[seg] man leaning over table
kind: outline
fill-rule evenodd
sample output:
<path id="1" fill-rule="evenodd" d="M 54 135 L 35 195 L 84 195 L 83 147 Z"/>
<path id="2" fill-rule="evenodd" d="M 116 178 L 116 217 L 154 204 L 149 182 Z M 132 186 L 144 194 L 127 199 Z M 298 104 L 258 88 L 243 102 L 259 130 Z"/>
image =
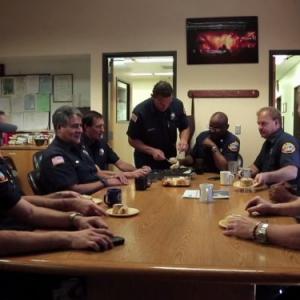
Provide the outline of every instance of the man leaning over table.
<path id="1" fill-rule="evenodd" d="M 265 140 L 260 152 L 255 161 L 251 166 L 252 176 L 257 184 L 269 184 L 287 181 L 295 185 L 299 184 L 299 172 L 300 163 L 299 146 L 297 140 L 291 135 L 284 132 L 281 126 L 281 114 L 275 107 L 264 107 L 257 112 L 257 123 L 260 134 Z"/>
<path id="2" fill-rule="evenodd" d="M 126 177 L 112 178 L 105 178 L 100 175 L 99 170 L 88 153 L 81 144 L 82 124 L 82 115 L 78 109 L 68 106 L 63 106 L 55 110 L 52 119 L 56 137 L 53 141 L 43 153 L 43 158 L 41 162 L 40 173 L 40 179 L 43 190 L 49 193 L 64 190 L 71 190 L 83 194 L 91 194 L 107 186 L 119 185 L 128 183 Z"/>
<path id="3" fill-rule="evenodd" d="M 182 102 L 173 96 L 173 89 L 169 82 L 163 81 L 159 81 L 153 88 L 151 98 L 145 100 L 136 106 L 133 111 L 127 132 L 129 144 L 134 148 L 134 158 L 136 167 L 140 168 L 146 165 L 154 169 L 168 169 L 171 164 L 166 160 L 172 157 L 176 157 L 177 128 L 179 131 L 179 141 L 177 148 L 179 152 L 186 152 L 188 149 L 188 142 L 190 134 L 187 117 Z"/>
<path id="4" fill-rule="evenodd" d="M 0 256 L 15 254 L 46 250 L 47 251 L 58 249 L 92 249 L 97 251 L 101 249 L 104 250 L 112 247 L 112 240 L 111 242 L 112 233 L 108 230 L 107 226 L 100 216 L 89 217 L 85 217 L 76 212 L 68 213 L 42 207 L 35 206 L 24 199 L 19 189 L 11 179 L 11 175 L 2 160 L 0 160 L 0 245 L 1 243 L 0 252 Z M 48 231 L 39 232 L 31 231 L 40 228 Z"/>

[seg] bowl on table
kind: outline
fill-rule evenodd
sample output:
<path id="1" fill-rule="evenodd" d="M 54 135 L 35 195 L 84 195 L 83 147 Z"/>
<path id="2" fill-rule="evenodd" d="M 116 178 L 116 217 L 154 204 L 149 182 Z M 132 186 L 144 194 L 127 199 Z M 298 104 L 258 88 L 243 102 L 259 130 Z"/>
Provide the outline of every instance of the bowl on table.
<path id="1" fill-rule="evenodd" d="M 41 146 L 45 144 L 45 139 L 41 138 L 36 138 L 34 139 L 36 146 Z"/>

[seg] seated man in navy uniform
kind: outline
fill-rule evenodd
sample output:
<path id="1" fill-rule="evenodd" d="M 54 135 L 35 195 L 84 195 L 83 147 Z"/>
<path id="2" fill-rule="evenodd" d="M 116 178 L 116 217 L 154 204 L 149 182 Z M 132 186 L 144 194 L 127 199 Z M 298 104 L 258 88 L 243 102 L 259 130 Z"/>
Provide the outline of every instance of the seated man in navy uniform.
<path id="1" fill-rule="evenodd" d="M 112 171 L 107 171 L 109 164 L 113 164 L 128 178 L 135 178 L 147 175 L 152 169 L 144 165 L 143 168 L 137 169 L 132 165 L 120 159 L 120 158 L 113 150 L 104 139 L 103 136 L 105 130 L 104 127 L 104 120 L 102 114 L 95 111 L 91 111 L 84 115 L 82 120 L 83 130 L 84 132 L 82 136 L 82 143 L 85 147 L 85 148 L 89 153 L 94 162 L 101 170 L 101 174 L 111 176 L 117 173 Z"/>
<path id="2" fill-rule="evenodd" d="M 96 251 L 103 249 L 108 249 L 112 247 L 112 234 L 108 229 L 102 218 L 98 216 L 92 217 L 85 217 L 76 212 L 71 213 L 63 212 L 33 205 L 27 201 L 22 197 L 22 193 L 16 184 L 13 175 L 2 157 L 0 157 L 0 245 L 0 256 L 45 250 L 48 251 L 56 249 L 92 249 Z M 55 228 L 56 231 L 31 232 L 37 228 Z"/>
<path id="3" fill-rule="evenodd" d="M 296 139 L 292 135 L 285 133 L 281 127 L 281 114 L 275 107 L 264 107 L 257 112 L 257 121 L 260 134 L 265 140 L 261 150 L 255 161 L 251 166 L 252 174 L 257 184 L 269 184 L 283 182 L 288 182 L 295 185 L 299 185 L 299 172 L 300 162 L 299 145 Z"/>
<path id="4" fill-rule="evenodd" d="M 229 126 L 228 122 L 228 118 L 226 114 L 222 112 L 215 112 L 211 117 L 209 123 L 209 130 L 204 132 L 200 133 L 196 139 L 196 142 L 191 152 L 191 155 L 194 161 L 198 159 L 202 159 L 202 167 L 203 171 L 208 172 L 218 172 L 221 170 L 228 170 L 228 161 L 236 161 L 238 157 L 240 147 L 240 143 L 239 139 L 235 135 L 228 131 Z"/>
<path id="5" fill-rule="evenodd" d="M 140 103 L 134 108 L 127 132 L 129 144 L 135 148 L 134 155 L 135 164 L 138 169 L 146 165 L 154 169 L 166 169 L 170 167 L 170 163 L 166 160 L 172 157 L 176 157 L 177 128 L 179 131 L 179 136 L 180 140 L 177 146 L 179 152 L 186 152 L 188 148 L 189 131 L 188 122 L 184 109 L 183 104 L 180 100 L 172 96 L 173 90 L 170 84 L 164 81 L 160 81 L 153 87 L 152 97 Z"/>
<path id="6" fill-rule="evenodd" d="M 99 171 L 87 151 L 81 146 L 82 122 L 82 115 L 78 109 L 68 106 L 62 106 L 55 111 L 52 118 L 54 128 L 56 136 L 53 141 L 43 153 L 43 158 L 41 162 L 40 173 L 40 179 L 43 189 L 46 193 L 50 193 L 63 190 L 71 190 L 83 194 L 91 194 L 107 186 L 119 185 L 128 183 L 127 178 L 112 178 L 106 179 L 99 175 Z"/>

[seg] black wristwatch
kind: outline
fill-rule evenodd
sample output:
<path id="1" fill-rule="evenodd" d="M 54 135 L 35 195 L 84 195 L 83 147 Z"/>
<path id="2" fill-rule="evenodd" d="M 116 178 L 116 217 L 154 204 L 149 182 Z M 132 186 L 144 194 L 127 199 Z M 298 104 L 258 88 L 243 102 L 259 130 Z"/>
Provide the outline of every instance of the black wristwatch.
<path id="1" fill-rule="evenodd" d="M 107 187 L 108 185 L 107 179 L 103 178 L 104 177 L 99 177 L 99 181 L 103 184 L 104 187 Z"/>
<path id="2" fill-rule="evenodd" d="M 269 224 L 260 222 L 257 226 L 254 232 L 254 237 L 255 241 L 259 242 L 260 243 L 266 244 L 268 242 L 267 231 Z"/>

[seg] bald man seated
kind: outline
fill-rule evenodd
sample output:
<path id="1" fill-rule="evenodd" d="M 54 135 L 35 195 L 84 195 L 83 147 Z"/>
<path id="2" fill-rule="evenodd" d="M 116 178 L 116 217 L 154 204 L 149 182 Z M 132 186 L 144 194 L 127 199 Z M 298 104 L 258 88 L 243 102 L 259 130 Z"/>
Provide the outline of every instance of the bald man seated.
<path id="1" fill-rule="evenodd" d="M 204 172 L 213 172 L 217 173 L 221 170 L 228 170 L 228 161 L 237 161 L 240 148 L 240 143 L 239 139 L 235 135 L 228 131 L 229 126 L 228 119 L 227 115 L 222 112 L 215 112 L 211 117 L 209 123 L 209 130 L 200 133 L 196 139 L 196 142 L 189 156 L 184 163 L 190 164 L 194 164 L 197 159 L 201 159 L 202 163 L 202 167 Z"/>

